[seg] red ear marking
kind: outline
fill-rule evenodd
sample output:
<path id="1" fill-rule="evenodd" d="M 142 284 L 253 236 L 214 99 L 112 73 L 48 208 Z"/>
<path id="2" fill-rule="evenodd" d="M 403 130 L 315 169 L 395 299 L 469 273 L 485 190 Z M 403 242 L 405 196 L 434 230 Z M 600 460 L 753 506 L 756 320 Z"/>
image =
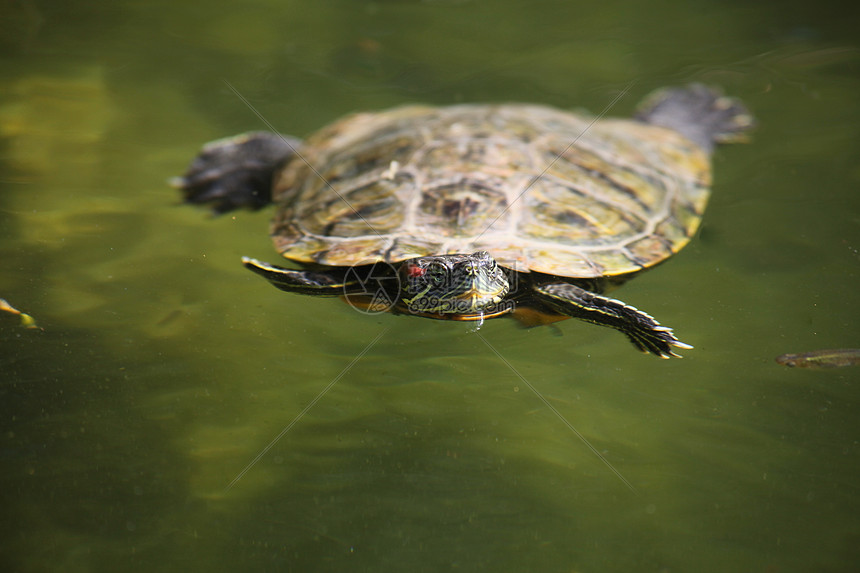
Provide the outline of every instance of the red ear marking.
<path id="1" fill-rule="evenodd" d="M 426 273 L 426 269 L 421 267 L 417 265 L 409 264 L 407 267 L 407 277 L 413 278 L 422 276 Z"/>

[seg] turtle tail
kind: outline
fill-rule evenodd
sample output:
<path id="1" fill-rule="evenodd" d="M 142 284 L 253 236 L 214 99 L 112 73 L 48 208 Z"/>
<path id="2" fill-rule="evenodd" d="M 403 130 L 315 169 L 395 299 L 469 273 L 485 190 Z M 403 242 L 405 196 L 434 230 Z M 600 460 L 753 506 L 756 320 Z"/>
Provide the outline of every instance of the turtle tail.
<path id="1" fill-rule="evenodd" d="M 716 89 L 700 84 L 692 84 L 681 88 L 667 88 L 656 91 L 646 98 L 635 115 L 636 119 L 654 125 L 668 128 L 678 132 L 710 152 L 716 144 L 746 141 L 745 133 L 754 126 L 754 119 L 743 103 L 737 99 L 725 96 Z"/>

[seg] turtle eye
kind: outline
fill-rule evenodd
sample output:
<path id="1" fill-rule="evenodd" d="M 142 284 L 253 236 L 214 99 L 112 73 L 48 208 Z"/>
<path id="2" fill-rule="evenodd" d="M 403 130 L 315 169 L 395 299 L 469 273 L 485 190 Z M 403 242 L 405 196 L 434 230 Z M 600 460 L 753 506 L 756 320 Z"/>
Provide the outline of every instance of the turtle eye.
<path id="1" fill-rule="evenodd" d="M 429 279 L 433 284 L 437 286 L 442 284 L 445 280 L 447 275 L 447 268 L 443 264 L 437 263 L 431 263 L 427 268 L 427 274 Z"/>

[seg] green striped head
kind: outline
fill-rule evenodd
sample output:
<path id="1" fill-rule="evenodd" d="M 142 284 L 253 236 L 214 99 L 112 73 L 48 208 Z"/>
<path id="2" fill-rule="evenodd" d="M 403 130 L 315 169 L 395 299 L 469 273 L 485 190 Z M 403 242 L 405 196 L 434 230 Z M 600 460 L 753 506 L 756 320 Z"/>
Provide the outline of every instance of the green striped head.
<path id="1" fill-rule="evenodd" d="M 506 274 L 486 250 L 470 254 L 455 254 L 420 257 L 404 261 L 400 267 L 401 289 L 401 301 L 406 304 L 409 310 L 417 313 L 468 314 L 481 314 L 485 309 L 497 305 L 504 299 L 510 288 Z"/>

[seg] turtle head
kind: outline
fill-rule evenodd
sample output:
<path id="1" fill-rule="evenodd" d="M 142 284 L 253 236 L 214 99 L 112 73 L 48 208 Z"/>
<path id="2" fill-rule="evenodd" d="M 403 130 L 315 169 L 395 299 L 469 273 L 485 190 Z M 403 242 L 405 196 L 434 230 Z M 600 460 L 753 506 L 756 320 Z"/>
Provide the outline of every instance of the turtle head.
<path id="1" fill-rule="evenodd" d="M 470 254 L 453 254 L 413 258 L 403 262 L 400 269 L 402 290 L 401 301 L 406 304 L 410 311 L 419 313 L 468 314 L 479 314 L 489 307 L 500 303 L 508 293 L 510 286 L 505 272 L 485 250 Z"/>

